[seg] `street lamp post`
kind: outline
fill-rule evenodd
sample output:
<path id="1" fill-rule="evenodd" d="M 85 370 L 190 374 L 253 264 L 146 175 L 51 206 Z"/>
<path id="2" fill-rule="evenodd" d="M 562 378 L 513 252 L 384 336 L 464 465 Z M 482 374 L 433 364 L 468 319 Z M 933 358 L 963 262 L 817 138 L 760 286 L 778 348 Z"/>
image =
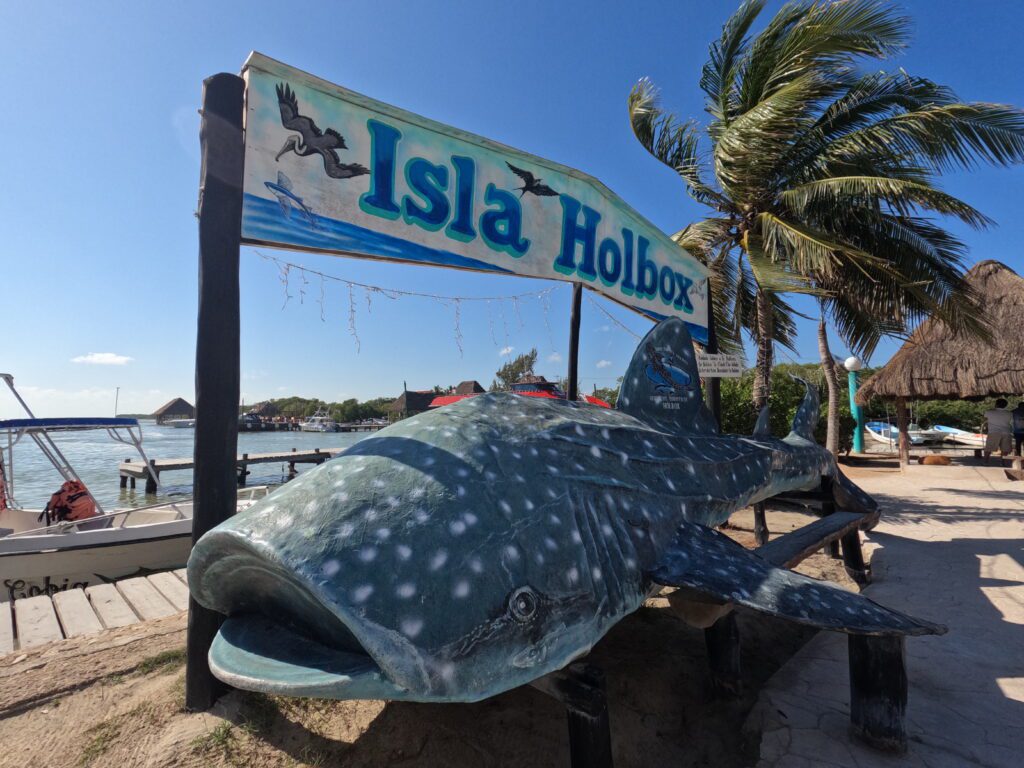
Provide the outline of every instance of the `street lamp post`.
<path id="1" fill-rule="evenodd" d="M 850 356 L 843 363 L 848 372 L 848 382 L 851 414 L 855 422 L 852 449 L 854 453 L 863 453 L 863 417 L 861 408 L 856 402 L 855 398 L 858 387 L 858 373 L 863 367 L 863 363 L 857 356 Z"/>

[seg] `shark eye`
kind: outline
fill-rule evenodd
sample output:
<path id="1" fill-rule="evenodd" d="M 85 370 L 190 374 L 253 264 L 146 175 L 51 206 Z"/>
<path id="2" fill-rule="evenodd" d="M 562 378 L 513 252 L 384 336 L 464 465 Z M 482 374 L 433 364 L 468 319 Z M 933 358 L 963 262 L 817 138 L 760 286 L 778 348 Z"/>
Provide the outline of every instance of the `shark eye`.
<path id="1" fill-rule="evenodd" d="M 524 622 L 531 620 L 536 614 L 538 606 L 538 601 L 536 593 L 529 587 L 523 587 L 514 591 L 509 598 L 509 611 L 517 621 Z"/>

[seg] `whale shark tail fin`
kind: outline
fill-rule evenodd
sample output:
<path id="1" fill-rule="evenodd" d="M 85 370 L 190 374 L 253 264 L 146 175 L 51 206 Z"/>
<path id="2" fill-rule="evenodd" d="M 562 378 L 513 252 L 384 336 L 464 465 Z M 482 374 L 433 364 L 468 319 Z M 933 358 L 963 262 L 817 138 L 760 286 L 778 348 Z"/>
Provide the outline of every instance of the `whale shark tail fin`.
<path id="1" fill-rule="evenodd" d="M 617 402 L 617 409 L 666 432 L 672 433 L 717 432 L 713 418 L 703 402 L 695 352 L 689 333 L 684 322 L 677 318 L 669 318 L 658 323 L 640 342 L 626 371 Z"/>
<path id="2" fill-rule="evenodd" d="M 882 635 L 910 635 L 943 634 L 947 631 L 943 626 L 909 616 L 876 603 L 864 596 L 777 566 L 719 532 L 698 524 L 684 521 L 658 566 L 648 574 L 655 583 L 694 590 L 716 601 L 740 605 L 763 613 L 819 628 L 855 634 Z"/>
<path id="3" fill-rule="evenodd" d="M 808 381 L 796 376 L 791 377 L 805 385 L 805 395 L 798 409 L 793 421 L 790 436 L 796 436 L 807 440 L 814 441 L 814 430 L 819 420 L 820 408 L 820 397 L 817 387 Z"/>

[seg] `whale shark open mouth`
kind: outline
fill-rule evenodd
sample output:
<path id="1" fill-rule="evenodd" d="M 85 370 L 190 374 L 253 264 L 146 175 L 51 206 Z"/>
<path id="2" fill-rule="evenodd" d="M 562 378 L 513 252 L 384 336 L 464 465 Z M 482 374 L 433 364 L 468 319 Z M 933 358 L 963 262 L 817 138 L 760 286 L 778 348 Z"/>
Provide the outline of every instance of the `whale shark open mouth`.
<path id="1" fill-rule="evenodd" d="M 409 692 L 391 681 L 357 635 L 365 634 L 355 621 L 347 623 L 341 610 L 332 610 L 301 577 L 262 548 L 230 534 L 219 534 L 219 556 L 190 558 L 190 584 L 206 605 L 229 615 L 209 650 L 210 669 L 221 679 L 238 688 L 284 695 L 354 699 L 377 698 L 407 699 Z"/>
<path id="2" fill-rule="evenodd" d="M 355 699 L 404 699 L 408 692 L 391 683 L 368 653 L 327 646 L 296 632 L 269 618 L 258 614 L 243 614 L 226 620 L 210 648 L 209 661 L 211 669 L 218 678 L 238 688 L 280 695 Z"/>

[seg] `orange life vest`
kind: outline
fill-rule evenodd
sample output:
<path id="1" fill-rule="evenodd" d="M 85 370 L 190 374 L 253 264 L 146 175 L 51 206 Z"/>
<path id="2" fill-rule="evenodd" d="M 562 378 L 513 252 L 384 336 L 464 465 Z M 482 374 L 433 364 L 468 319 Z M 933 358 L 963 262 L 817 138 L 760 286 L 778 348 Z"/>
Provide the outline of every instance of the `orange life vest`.
<path id="1" fill-rule="evenodd" d="M 52 495 L 44 510 L 48 523 L 51 519 L 55 521 L 74 521 L 87 519 L 97 514 L 95 503 L 82 483 L 76 480 L 69 480 L 64 482 L 59 490 Z"/>

